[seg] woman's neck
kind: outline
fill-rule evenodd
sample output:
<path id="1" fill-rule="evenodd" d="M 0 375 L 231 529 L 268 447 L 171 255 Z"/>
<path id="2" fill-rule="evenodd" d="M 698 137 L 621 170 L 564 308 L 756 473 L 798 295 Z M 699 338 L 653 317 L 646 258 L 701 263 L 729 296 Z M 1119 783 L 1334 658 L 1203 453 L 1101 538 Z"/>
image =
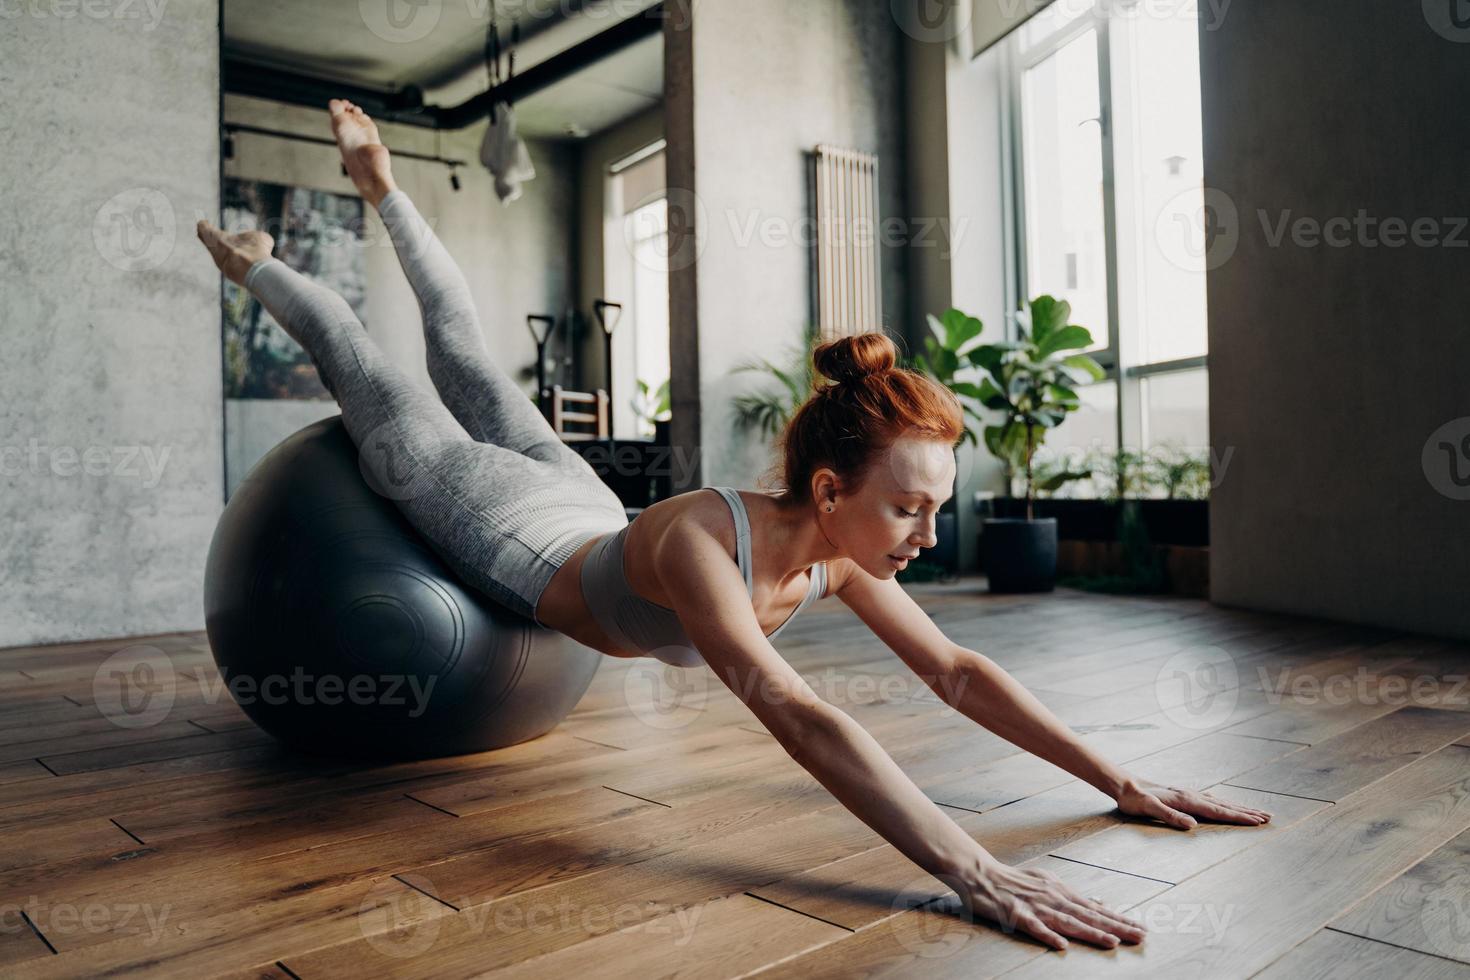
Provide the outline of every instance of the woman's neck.
<path id="1" fill-rule="evenodd" d="M 839 557 L 839 551 L 829 540 L 817 522 L 815 508 L 808 502 L 790 502 L 789 491 L 782 490 L 775 494 L 757 491 L 762 499 L 759 512 L 751 515 L 752 523 L 760 522 L 763 532 L 760 536 L 769 553 L 761 555 L 760 564 L 765 566 L 779 569 L 781 581 L 803 574 L 813 564 Z"/>

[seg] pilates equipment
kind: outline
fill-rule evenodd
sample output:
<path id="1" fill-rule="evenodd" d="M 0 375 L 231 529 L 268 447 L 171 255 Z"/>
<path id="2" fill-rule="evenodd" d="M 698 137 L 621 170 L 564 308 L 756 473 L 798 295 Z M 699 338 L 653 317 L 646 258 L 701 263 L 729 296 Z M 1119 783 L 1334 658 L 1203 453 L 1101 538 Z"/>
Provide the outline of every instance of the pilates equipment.
<path id="1" fill-rule="evenodd" d="M 210 544 L 204 584 L 206 627 L 212 652 L 229 693 L 256 724 L 280 740 L 311 753 L 372 757 L 421 758 L 489 750 L 532 739 L 552 729 L 573 709 L 590 684 L 603 655 L 555 631 L 542 628 L 459 581 L 393 504 L 370 488 L 359 467 L 359 454 L 338 415 L 311 425 L 284 440 L 257 463 L 226 505 Z"/>

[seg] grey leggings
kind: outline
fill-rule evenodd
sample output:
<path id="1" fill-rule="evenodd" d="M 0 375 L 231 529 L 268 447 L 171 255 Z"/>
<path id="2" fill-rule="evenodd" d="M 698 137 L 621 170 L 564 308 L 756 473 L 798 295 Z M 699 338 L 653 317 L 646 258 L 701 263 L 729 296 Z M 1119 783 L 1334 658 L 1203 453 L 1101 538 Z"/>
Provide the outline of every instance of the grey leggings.
<path id="1" fill-rule="evenodd" d="M 325 386 L 340 405 L 345 426 L 358 448 L 363 475 L 376 491 L 392 499 L 412 524 L 463 581 L 525 617 L 535 619 L 536 602 L 554 573 L 588 537 L 622 528 L 629 522 L 621 502 L 580 455 L 558 437 L 532 400 L 490 359 L 465 278 L 409 198 L 400 189 L 385 197 L 378 208 L 421 309 L 426 339 L 428 370 L 442 403 L 390 362 L 342 297 L 271 257 L 251 265 L 243 284 L 309 354 Z"/>

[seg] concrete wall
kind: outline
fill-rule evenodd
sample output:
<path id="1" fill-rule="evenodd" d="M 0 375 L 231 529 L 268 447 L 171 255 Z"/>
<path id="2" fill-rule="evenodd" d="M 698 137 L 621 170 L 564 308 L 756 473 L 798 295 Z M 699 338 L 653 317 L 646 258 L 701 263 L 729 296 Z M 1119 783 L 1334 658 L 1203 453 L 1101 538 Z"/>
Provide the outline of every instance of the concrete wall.
<path id="1" fill-rule="evenodd" d="M 1470 81 L 1470 32 L 1449 23 L 1450 6 L 1353 0 L 1331 5 L 1286 1 L 1234 5 L 1214 30 L 1201 30 L 1205 171 L 1217 218 L 1208 278 L 1211 442 L 1219 461 L 1211 503 L 1211 599 L 1225 605 L 1286 611 L 1459 637 L 1470 637 L 1470 607 L 1461 598 L 1470 574 L 1470 489 L 1463 485 L 1470 456 L 1470 387 L 1467 383 L 1470 234 L 1463 225 L 1470 212 L 1470 128 L 1465 127 L 1464 94 Z M 1377 223 L 1362 237 L 1352 224 L 1335 226 L 1333 246 L 1296 221 L 1355 220 L 1360 211 Z M 1420 228 L 1420 245 L 1381 226 L 1389 217 Z"/>
<path id="2" fill-rule="evenodd" d="M 218 4 L 212 0 L 175 0 L 156 9 L 138 4 L 139 18 L 116 17 L 116 5 L 12 5 L 0 31 L 0 193 L 7 215 L 0 231 L 0 530 L 0 646 L 202 628 L 201 580 L 206 550 L 222 502 L 221 392 L 218 272 L 192 235 L 196 217 L 218 214 Z"/>
<path id="3" fill-rule="evenodd" d="M 859 0 L 792 3 L 785 0 L 749 0 L 741 3 L 694 3 L 692 35 L 666 38 L 670 141 L 674 144 L 681 125 L 692 129 L 692 157 L 670 154 L 669 177 L 674 196 L 693 188 L 701 236 L 698 270 L 674 277 L 674 441 L 681 443 L 682 385 L 698 381 L 701 412 L 698 435 L 703 483 L 748 485 L 773 459 L 764 440 L 732 430 L 733 398 L 759 382 L 754 375 L 730 375 L 736 363 L 758 356 L 789 362 L 812 318 L 809 153 L 824 141 L 880 155 L 880 207 L 884 216 L 905 216 L 904 49 L 888 4 Z M 882 255 L 884 317 L 895 336 L 905 336 L 907 306 L 903 249 L 891 248 Z M 697 330 L 698 371 L 690 372 L 679 360 L 679 331 Z"/>
<path id="4" fill-rule="evenodd" d="M 489 173 L 477 161 L 485 122 L 458 132 L 444 132 L 437 141 L 432 130 L 387 124 L 379 130 L 390 148 L 468 161 L 470 165 L 459 169 L 460 191 L 452 190 L 445 165 L 399 157 L 394 164 L 395 179 L 413 200 L 468 278 L 490 349 L 530 396 L 534 391 L 535 346 L 524 319 L 530 312 L 564 314 L 576 290 L 577 183 L 575 150 L 560 142 L 528 141 L 537 173 L 518 200 L 504 206 L 494 194 Z M 366 208 L 367 293 L 363 319 L 370 335 L 409 376 L 433 391 L 424 362 L 424 342 L 418 306 L 376 211 Z M 224 163 L 226 175 L 355 195 L 351 182 L 342 173 L 336 148 L 243 132 L 234 136 L 235 156 Z M 335 402 L 231 401 L 227 437 L 229 482 L 232 489 L 265 451 L 312 419 L 338 413 Z M 331 136 L 326 112 L 232 95 L 224 101 L 225 122 L 322 137 Z"/>

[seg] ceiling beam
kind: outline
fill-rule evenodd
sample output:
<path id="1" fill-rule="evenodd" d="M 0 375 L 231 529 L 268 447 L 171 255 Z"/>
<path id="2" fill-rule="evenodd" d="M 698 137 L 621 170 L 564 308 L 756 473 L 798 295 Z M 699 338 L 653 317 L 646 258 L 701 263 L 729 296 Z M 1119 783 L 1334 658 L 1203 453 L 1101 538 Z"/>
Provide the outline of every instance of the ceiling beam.
<path id="1" fill-rule="evenodd" d="M 412 85 L 396 90 L 380 90 L 311 75 L 274 68 L 226 55 L 223 67 L 223 89 L 229 93 L 324 109 L 329 98 L 345 98 L 362 107 L 368 114 L 383 120 L 428 128 L 458 130 L 489 116 L 492 106 L 503 101 L 512 104 L 565 79 L 610 56 L 662 31 L 665 3 L 659 3 L 535 65 L 499 85 L 454 106 L 424 105 L 422 89 Z"/>

